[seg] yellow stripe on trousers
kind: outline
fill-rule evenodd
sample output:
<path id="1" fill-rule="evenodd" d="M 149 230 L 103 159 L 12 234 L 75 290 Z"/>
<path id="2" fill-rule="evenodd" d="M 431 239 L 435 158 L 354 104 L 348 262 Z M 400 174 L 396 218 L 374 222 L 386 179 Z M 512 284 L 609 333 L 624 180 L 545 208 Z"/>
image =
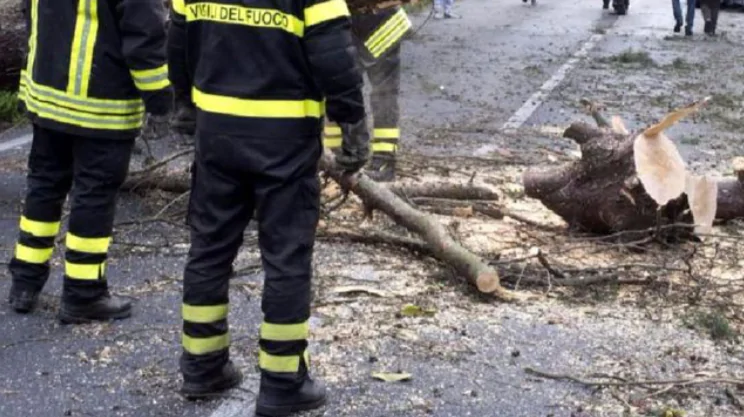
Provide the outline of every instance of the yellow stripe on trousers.
<path id="1" fill-rule="evenodd" d="M 60 227 L 60 222 L 45 222 L 32 220 L 22 215 L 20 222 L 20 230 L 36 237 L 55 237 L 59 231 Z"/>
<path id="2" fill-rule="evenodd" d="M 53 248 L 45 248 L 41 249 L 37 248 L 32 248 L 19 243 L 17 242 L 15 252 L 15 258 L 22 261 L 33 264 L 43 264 L 49 261 L 51 257 L 53 252 Z"/>
<path id="3" fill-rule="evenodd" d="M 207 306 L 200 306 L 185 304 L 182 304 L 182 316 L 183 320 L 193 323 L 202 323 L 202 324 L 215 322 L 227 318 L 228 314 L 228 304 L 213 305 Z"/>
<path id="4" fill-rule="evenodd" d="M 65 264 L 65 274 L 68 278 L 78 280 L 97 280 L 105 277 L 106 262 L 98 264 L 80 264 L 67 261 Z"/>
<path id="5" fill-rule="evenodd" d="M 282 356 L 272 355 L 260 349 L 259 354 L 259 366 L 262 370 L 279 373 L 293 373 L 298 372 L 300 364 L 300 356 L 296 355 L 288 356 Z M 310 364 L 309 354 L 306 349 L 303 355 L 306 366 L 309 368 Z"/>
<path id="6" fill-rule="evenodd" d="M 307 339 L 309 335 L 309 321 L 295 324 L 276 324 L 264 322 L 261 324 L 260 333 L 261 339 L 275 341 L 294 341 Z"/>
<path id="7" fill-rule="evenodd" d="M 189 336 L 184 333 L 182 336 L 182 345 L 185 351 L 194 355 L 202 355 L 219 351 L 230 347 L 230 334 L 228 333 L 218 336 L 203 338 L 198 338 Z"/>

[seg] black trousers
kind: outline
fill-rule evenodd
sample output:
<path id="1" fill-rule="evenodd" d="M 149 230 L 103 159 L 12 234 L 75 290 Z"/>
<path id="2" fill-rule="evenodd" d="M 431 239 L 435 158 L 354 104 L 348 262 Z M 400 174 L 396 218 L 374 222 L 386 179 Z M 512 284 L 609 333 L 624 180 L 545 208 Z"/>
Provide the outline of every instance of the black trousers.
<path id="1" fill-rule="evenodd" d="M 310 314 L 312 259 L 316 228 L 319 219 L 320 187 L 317 171 L 322 148 L 320 137 L 274 140 L 209 134 L 198 127 L 189 214 L 191 233 L 191 246 L 185 271 L 182 313 L 183 323 L 181 369 L 185 379 L 205 378 L 218 371 L 228 359 L 230 340 L 227 317 L 229 280 L 233 271 L 232 266 L 243 240 L 243 234 L 255 210 L 258 222 L 259 244 L 265 277 L 262 307 L 264 318 L 260 331 L 259 365 L 264 375 L 281 384 L 297 382 L 308 365 L 307 351 L 308 321 Z"/>
<path id="2" fill-rule="evenodd" d="M 127 174 L 134 140 L 117 140 L 82 137 L 34 126 L 32 145 L 28 161 L 27 190 L 24 208 L 20 223 L 20 235 L 9 267 L 15 286 L 40 292 L 50 275 L 49 261 L 53 252 L 55 238 L 59 232 L 63 203 L 70 194 L 70 212 L 66 242 L 63 300 L 70 303 L 85 303 L 96 299 L 107 291 L 106 270 L 107 253 L 111 238 L 115 214 L 117 193 Z"/>
<path id="3" fill-rule="evenodd" d="M 398 45 L 389 50 L 386 54 L 375 60 L 365 69 L 371 85 L 370 102 L 373 117 L 374 127 L 372 141 L 372 150 L 374 154 L 390 154 L 394 155 L 397 151 L 400 134 L 399 126 L 400 114 L 399 104 L 400 82 L 400 46 Z M 324 146 L 330 149 L 335 149 L 341 147 L 341 133 L 340 128 L 333 124 L 326 124 L 324 131 Z M 363 48 L 361 41 L 357 41 L 357 48 Z"/>
<path id="4" fill-rule="evenodd" d="M 706 22 L 710 22 L 713 30 L 715 30 L 717 23 L 721 2 L 721 0 L 701 0 L 701 12 Z"/>

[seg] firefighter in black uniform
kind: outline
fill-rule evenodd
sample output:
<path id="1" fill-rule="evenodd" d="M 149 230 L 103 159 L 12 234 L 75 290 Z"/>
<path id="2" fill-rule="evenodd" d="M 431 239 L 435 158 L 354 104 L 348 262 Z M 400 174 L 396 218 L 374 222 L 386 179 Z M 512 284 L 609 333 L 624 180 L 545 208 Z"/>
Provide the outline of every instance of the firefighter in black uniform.
<path id="1" fill-rule="evenodd" d="M 381 182 L 395 180 L 396 156 L 400 135 L 399 121 L 400 117 L 399 103 L 400 79 L 400 44 L 402 39 L 409 31 L 412 25 L 404 9 L 399 6 L 374 12 L 364 13 L 356 13 L 352 15 L 352 28 L 360 60 L 366 70 L 371 86 L 370 102 L 374 126 L 372 144 L 373 157 L 370 164 L 365 171 L 371 178 Z M 324 145 L 333 151 L 341 146 L 341 133 L 338 126 L 327 122 L 324 133 Z"/>
<path id="2" fill-rule="evenodd" d="M 167 130 L 167 115 L 172 104 L 172 92 L 167 75 L 165 25 L 166 8 L 157 0 L 27 0 L 26 10 L 29 39 L 25 67 L 21 75 L 20 97 L 33 123 L 33 140 L 28 162 L 27 192 L 20 224 L 20 235 L 9 267 L 13 280 L 8 301 L 17 312 L 26 313 L 33 309 L 50 272 L 49 262 L 60 226 L 63 203 L 70 193 L 70 211 L 66 243 L 64 284 L 60 317 L 61 321 L 73 323 L 129 317 L 131 313 L 131 303 L 109 294 L 106 279 L 106 260 L 112 233 L 117 193 L 127 174 L 132 147 L 147 114 L 147 129 L 162 131 Z"/>
<path id="3" fill-rule="evenodd" d="M 361 169 L 369 161 L 369 136 L 364 105 L 362 73 L 356 62 L 348 9 L 344 0 L 216 0 L 207 4 L 193 0 L 175 0 L 172 7 L 169 43 L 184 49 L 188 71 L 171 71 L 188 75 L 170 79 L 183 92 L 191 86 L 191 97 L 197 109 L 195 154 L 189 212 L 191 246 L 184 276 L 182 354 L 180 364 L 184 379 L 181 391 L 188 397 L 206 397 L 238 385 L 243 377 L 229 359 L 228 290 L 234 260 L 242 243 L 244 231 L 255 210 L 258 223 L 259 241 L 265 278 L 262 306 L 264 319 L 260 327 L 258 363 L 261 370 L 261 383 L 256 405 L 257 416 L 285 416 L 293 412 L 317 408 L 325 403 L 325 387 L 309 377 L 308 342 L 313 248 L 319 213 L 320 190 L 318 172 L 324 114 L 341 126 L 343 142 L 335 161 L 349 176 Z"/>

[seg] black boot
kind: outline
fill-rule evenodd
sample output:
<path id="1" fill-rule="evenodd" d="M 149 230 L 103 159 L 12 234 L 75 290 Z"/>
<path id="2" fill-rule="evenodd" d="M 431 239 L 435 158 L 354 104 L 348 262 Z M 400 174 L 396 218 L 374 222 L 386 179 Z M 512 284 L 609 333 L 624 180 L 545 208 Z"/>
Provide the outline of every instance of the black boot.
<path id="1" fill-rule="evenodd" d="M 181 389 L 181 393 L 189 399 L 195 399 L 213 397 L 240 385 L 243 379 L 243 376 L 239 369 L 229 360 L 220 370 L 217 374 L 209 377 L 192 380 L 184 379 Z"/>
<path id="2" fill-rule="evenodd" d="M 262 374 L 260 387 L 256 405 L 256 416 L 261 417 L 283 417 L 291 415 L 292 413 L 317 409 L 326 404 L 327 397 L 325 385 L 322 382 L 313 380 L 309 376 L 305 376 L 302 382 L 287 388 L 280 388 L 280 385 L 274 383 L 266 376 Z"/>
<path id="3" fill-rule="evenodd" d="M 98 321 L 104 321 L 122 319 L 127 318 L 131 316 L 131 303 L 122 298 L 106 294 L 94 301 L 84 304 L 74 304 L 63 301 L 59 313 L 59 320 L 64 324 L 80 324 Z"/>
<path id="4" fill-rule="evenodd" d="M 608 0 L 603 0 L 603 9 L 607 10 L 608 8 L 609 10 L 610 1 Z"/>
<path id="5" fill-rule="evenodd" d="M 396 161 L 395 154 L 383 153 L 385 154 L 375 154 L 373 155 L 369 164 L 365 170 L 365 173 L 373 180 L 379 182 L 390 182 L 395 180 L 396 172 Z"/>
<path id="6" fill-rule="evenodd" d="M 685 30 L 685 36 L 692 36 L 693 34 L 692 28 L 690 27 L 686 27 Z"/>
<path id="7" fill-rule="evenodd" d="M 681 22 L 677 22 L 674 27 L 674 33 L 678 33 L 680 32 L 683 25 Z"/>
<path id="8" fill-rule="evenodd" d="M 39 291 L 35 291 L 27 289 L 23 289 L 15 284 L 12 283 L 8 298 L 11 308 L 18 313 L 25 314 L 30 313 L 35 307 L 38 301 Z"/>

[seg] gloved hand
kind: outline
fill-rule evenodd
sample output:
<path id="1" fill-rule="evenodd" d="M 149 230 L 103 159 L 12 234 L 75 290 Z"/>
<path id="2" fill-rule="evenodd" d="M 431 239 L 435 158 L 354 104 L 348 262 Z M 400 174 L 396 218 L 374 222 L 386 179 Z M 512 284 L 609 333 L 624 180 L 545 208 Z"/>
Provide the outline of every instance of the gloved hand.
<path id="1" fill-rule="evenodd" d="M 191 136 L 195 135 L 196 125 L 196 108 L 191 102 L 176 102 L 176 110 L 171 120 L 171 130 L 177 134 Z"/>
<path id="2" fill-rule="evenodd" d="M 342 145 L 340 151 L 335 158 L 336 165 L 347 174 L 353 174 L 361 170 L 367 163 L 370 157 L 370 135 L 365 118 L 353 124 L 339 123 L 342 133 Z"/>
<path id="3" fill-rule="evenodd" d="M 162 115 L 147 114 L 147 118 L 143 127 L 141 136 L 145 140 L 157 140 L 163 138 L 169 134 L 170 126 L 170 117 L 168 114 Z"/>

